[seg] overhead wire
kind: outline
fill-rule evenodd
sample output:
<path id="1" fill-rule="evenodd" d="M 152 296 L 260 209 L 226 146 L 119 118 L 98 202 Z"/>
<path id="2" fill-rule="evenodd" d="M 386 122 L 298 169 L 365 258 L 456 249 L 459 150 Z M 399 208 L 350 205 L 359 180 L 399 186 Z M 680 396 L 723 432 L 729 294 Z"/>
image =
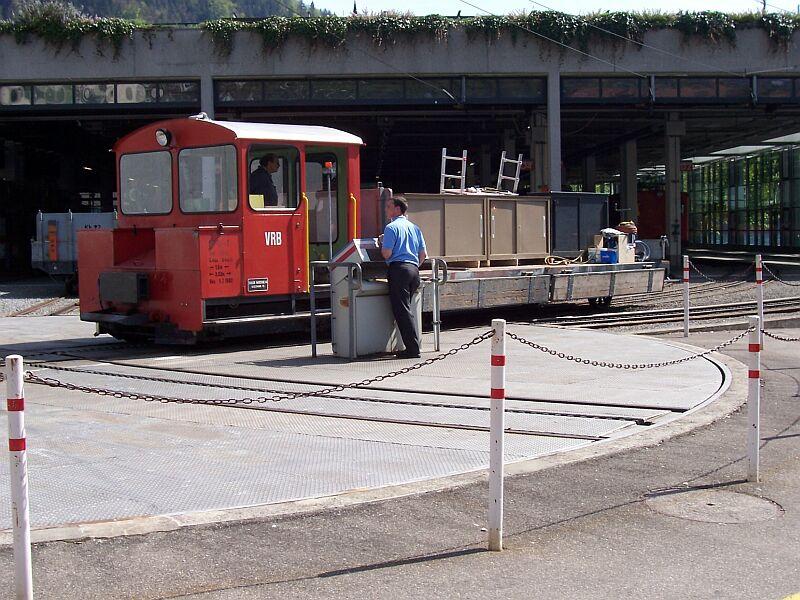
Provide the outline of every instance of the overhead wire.
<path id="1" fill-rule="evenodd" d="M 449 91 L 433 84 L 413 75 L 390 63 L 356 46 L 349 46 L 348 48 L 353 49 L 367 56 L 400 74 L 410 78 L 415 81 L 434 90 L 442 93 L 456 104 L 460 103 Z M 281 0 L 274 0 L 275 3 L 285 8 L 294 15 L 305 19 L 306 17 L 290 6 L 286 4 Z"/>
<path id="2" fill-rule="evenodd" d="M 617 33 L 591 23 L 584 19 L 587 25 L 599 31 L 673 58 L 692 63 L 714 70 L 715 72 L 728 74 L 737 77 L 744 77 L 762 73 L 777 72 L 797 69 L 800 65 L 796 65 L 781 68 L 738 72 L 720 68 L 715 65 L 680 55 Z M 610 66 L 616 70 L 622 71 L 643 79 L 648 79 L 647 75 L 620 66 L 613 62 L 571 46 L 524 26 L 519 23 L 513 22 L 514 26 L 535 36 L 575 53 Z M 436 91 L 440 92 L 453 102 L 458 103 L 457 99 L 446 89 L 430 83 L 357 46 L 350 47 L 396 72 Z M 467 0 L 459 1 L 489 16 L 498 16 L 497 14 L 487 10 Z M 299 12 L 281 0 L 274 1 L 296 16 L 304 18 Z M 529 0 L 530 3 L 541 7 L 547 10 L 556 10 L 536 0 Z M 766 5 L 788 12 L 792 12 L 768 3 Z"/>
<path id="3" fill-rule="evenodd" d="M 797 11 L 795 11 L 788 9 L 772 4 L 768 2 L 764 2 L 761 0 L 754 0 L 754 2 L 764 6 L 768 6 L 770 7 L 787 13 L 796 14 Z"/>
<path id="4" fill-rule="evenodd" d="M 772 69 L 767 69 L 751 71 L 747 71 L 745 74 L 749 76 L 754 75 L 765 73 L 781 73 L 787 71 L 791 71 L 800 68 L 800 65 L 794 65 Z"/>
<path id="5" fill-rule="evenodd" d="M 746 71 L 745 74 L 749 76 L 765 73 L 783 72 L 785 71 L 796 70 L 800 65 L 791 65 L 791 66 L 772 69 L 757 70 L 751 71 Z M 790 14 L 796 14 L 800 13 L 800 10 L 795 11 L 778 6 L 762 0 L 753 0 L 762 6 L 769 7 Z"/>
<path id="6" fill-rule="evenodd" d="M 738 77 L 746 76 L 746 72 L 736 72 L 718 68 L 717 66 L 694 59 L 688 58 L 683 56 L 617 33 L 594 24 L 588 21 L 585 17 L 581 17 L 586 25 L 607 34 L 627 41 L 637 45 L 683 61 L 696 64 L 713 70 L 717 72 L 729 74 Z M 543 8 L 552 11 L 556 10 L 536 0 L 527 0 L 532 4 Z"/>
<path id="7" fill-rule="evenodd" d="M 549 37 L 524 26 L 516 22 L 512 22 L 514 26 L 535 36 L 573 52 L 610 66 L 617 70 L 625 72 L 641 78 L 646 79 L 646 75 L 620 66 L 612 62 L 569 45 Z M 461 2 L 490 16 L 500 16 L 466 0 L 458 0 Z"/>

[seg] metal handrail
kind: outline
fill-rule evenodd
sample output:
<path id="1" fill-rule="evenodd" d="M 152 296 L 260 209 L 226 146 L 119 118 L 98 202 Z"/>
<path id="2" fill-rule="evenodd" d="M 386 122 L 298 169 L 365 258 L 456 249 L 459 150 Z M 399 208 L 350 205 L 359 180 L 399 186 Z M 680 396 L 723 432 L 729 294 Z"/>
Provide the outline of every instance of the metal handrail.
<path id="1" fill-rule="evenodd" d="M 435 351 L 440 352 L 441 321 L 440 300 L 439 288 L 447 282 L 448 275 L 447 264 L 445 260 L 441 258 L 431 257 L 433 289 L 433 300 L 432 321 L 434 336 L 434 345 Z"/>

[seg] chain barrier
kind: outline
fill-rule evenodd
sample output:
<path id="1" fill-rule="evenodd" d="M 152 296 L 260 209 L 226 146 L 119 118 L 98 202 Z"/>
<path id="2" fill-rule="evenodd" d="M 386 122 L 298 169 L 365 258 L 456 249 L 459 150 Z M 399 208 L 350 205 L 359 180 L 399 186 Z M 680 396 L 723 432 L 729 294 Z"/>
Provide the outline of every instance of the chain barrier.
<path id="1" fill-rule="evenodd" d="M 704 279 L 711 283 L 719 283 L 719 281 L 715 279 L 711 278 L 705 274 L 690 260 L 688 262 L 691 268 L 699 275 Z"/>
<path id="2" fill-rule="evenodd" d="M 788 342 L 800 342 L 800 338 L 797 338 L 785 336 L 780 336 L 782 335 L 772 333 L 766 330 L 762 329 L 761 332 L 768 337 L 779 341 Z"/>
<path id="3" fill-rule="evenodd" d="M 494 330 L 490 330 L 444 353 L 406 367 L 357 382 L 337 385 L 310 391 L 280 393 L 270 396 L 218 399 L 183 398 L 145 393 L 129 392 L 67 383 L 54 378 L 40 376 L 30 371 L 26 371 L 26 379 L 33 384 L 119 398 L 160 402 L 205 405 L 228 405 L 276 402 L 314 396 L 330 396 L 336 392 L 364 387 L 417 370 L 455 355 L 481 343 L 494 335 Z M 37 360 L 29 366 L 52 370 L 99 375 L 159 383 L 179 383 L 217 389 L 233 389 L 245 391 L 258 391 L 253 388 L 237 386 L 178 381 L 168 378 L 151 377 L 139 375 L 112 373 L 51 365 Z"/>
<path id="4" fill-rule="evenodd" d="M 597 367 L 627 370 L 637 370 L 666 367 L 679 364 L 707 356 L 737 342 L 755 329 L 749 328 L 736 336 L 708 350 L 682 358 L 658 363 L 644 363 L 636 364 L 614 363 L 577 357 L 566 353 L 555 350 L 528 340 L 511 332 L 507 332 L 508 337 L 532 348 L 564 360 Z"/>
<path id="5" fill-rule="evenodd" d="M 771 275 L 773 279 L 784 285 L 792 287 L 800 287 L 800 282 L 789 282 L 782 279 L 774 272 L 764 263 L 762 261 L 762 267 L 765 271 Z"/>
<path id="6" fill-rule="evenodd" d="M 718 280 L 710 277 L 704 273 L 689 259 L 689 264 L 692 270 L 693 270 L 701 277 L 707 281 L 711 283 L 722 283 Z M 744 270 L 738 273 L 731 274 L 726 276 L 726 278 L 741 278 L 749 274 L 754 268 L 754 264 L 749 264 Z"/>

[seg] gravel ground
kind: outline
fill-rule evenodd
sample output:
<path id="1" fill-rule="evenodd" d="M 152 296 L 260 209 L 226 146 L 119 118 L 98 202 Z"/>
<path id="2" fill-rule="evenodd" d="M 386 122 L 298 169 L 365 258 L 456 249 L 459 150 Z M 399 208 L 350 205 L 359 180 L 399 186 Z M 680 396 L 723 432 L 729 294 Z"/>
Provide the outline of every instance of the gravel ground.
<path id="1" fill-rule="evenodd" d="M 43 278 L 11 281 L 0 281 L 0 317 L 10 316 L 19 311 L 31 307 L 48 299 L 56 299 L 56 302 L 30 314 L 32 316 L 39 314 L 48 314 L 54 310 L 67 307 L 74 303 L 77 299 L 64 297 L 64 283 Z"/>
<path id="2" fill-rule="evenodd" d="M 756 297 L 756 287 L 753 281 L 721 280 L 716 283 L 690 281 L 690 301 L 692 305 L 699 306 L 734 303 L 746 301 L 754 301 Z M 660 308 L 674 308 L 683 306 L 683 284 L 679 282 L 666 282 L 663 293 L 651 295 L 648 299 L 639 297 L 629 300 L 623 297 L 615 299 L 613 305 L 617 307 L 634 307 L 643 309 Z M 786 285 L 777 281 L 769 281 L 764 284 L 764 299 L 780 298 L 800 296 L 800 286 L 794 287 Z"/>
<path id="3" fill-rule="evenodd" d="M 756 300 L 756 290 L 753 270 L 742 276 L 742 268 L 736 269 L 701 265 L 700 269 L 712 282 L 698 274 L 693 268 L 690 283 L 690 306 L 703 306 L 723 304 L 733 304 Z M 640 297 L 615 299 L 612 307 L 619 310 L 642 310 L 666 308 L 677 308 L 683 306 L 683 284 L 679 281 L 667 281 L 663 293 L 646 298 Z M 765 272 L 764 296 L 766 300 L 790 297 L 800 297 L 800 269 L 772 268 L 780 278 L 791 285 L 772 279 L 772 275 Z M 614 331 L 624 333 L 649 332 L 674 329 L 683 325 L 679 322 L 667 322 L 662 325 L 651 324 L 634 326 L 616 327 Z M 726 319 L 702 319 L 702 325 L 712 325 L 717 328 L 724 329 L 732 325 L 742 323 L 745 319 L 741 317 Z M 767 320 L 800 317 L 797 311 L 782 313 L 774 313 L 766 315 Z"/>
<path id="4" fill-rule="evenodd" d="M 692 268 L 690 282 L 690 302 L 695 305 L 711 305 L 755 300 L 755 276 L 752 268 L 742 268 L 741 264 L 734 267 L 722 267 L 704 264 L 699 266 L 701 273 Z M 800 268 L 773 268 L 779 277 L 791 285 L 785 284 L 773 279 L 769 273 L 764 273 L 765 283 L 764 287 L 765 299 L 800 296 Z M 616 306 L 638 306 L 642 308 L 669 308 L 683 305 L 682 293 L 683 285 L 681 281 L 667 281 L 665 285 L 663 294 L 646 299 L 631 301 L 621 298 L 614 301 Z"/>

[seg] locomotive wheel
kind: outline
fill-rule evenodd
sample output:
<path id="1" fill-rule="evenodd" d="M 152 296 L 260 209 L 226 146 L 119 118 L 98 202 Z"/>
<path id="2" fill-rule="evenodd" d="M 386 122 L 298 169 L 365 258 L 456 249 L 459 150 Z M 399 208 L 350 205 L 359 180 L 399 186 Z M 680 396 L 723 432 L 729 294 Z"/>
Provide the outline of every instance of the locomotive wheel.
<path id="1" fill-rule="evenodd" d="M 606 297 L 590 298 L 588 300 L 589 305 L 594 308 L 607 307 L 611 305 L 612 299 L 611 295 Z"/>

